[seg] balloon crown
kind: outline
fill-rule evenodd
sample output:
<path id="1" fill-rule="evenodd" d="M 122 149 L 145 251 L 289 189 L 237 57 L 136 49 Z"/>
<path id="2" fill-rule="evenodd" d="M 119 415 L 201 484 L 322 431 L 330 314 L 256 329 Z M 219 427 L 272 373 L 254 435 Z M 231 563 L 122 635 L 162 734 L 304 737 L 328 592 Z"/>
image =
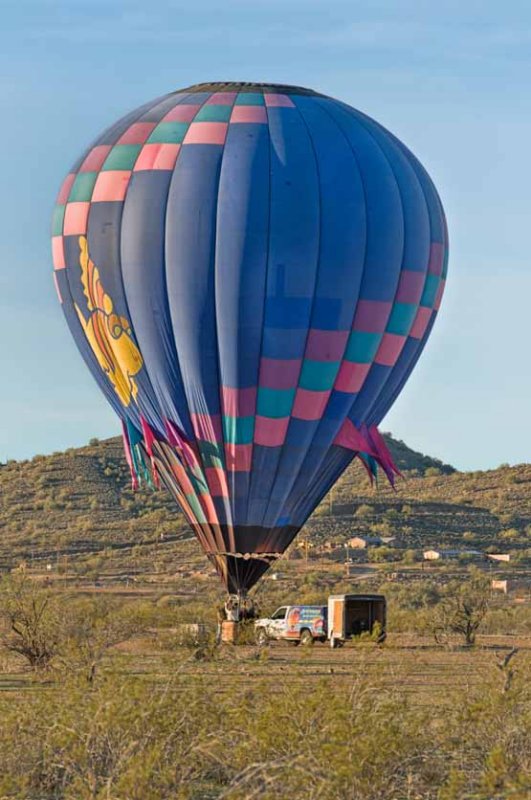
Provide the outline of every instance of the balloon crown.
<path id="1" fill-rule="evenodd" d="M 247 82 L 213 82 L 209 83 L 199 83 L 176 91 L 180 92 L 216 92 L 241 91 L 251 93 L 259 93 L 266 92 L 315 96 L 323 96 L 313 90 L 303 87 L 282 84 Z"/>

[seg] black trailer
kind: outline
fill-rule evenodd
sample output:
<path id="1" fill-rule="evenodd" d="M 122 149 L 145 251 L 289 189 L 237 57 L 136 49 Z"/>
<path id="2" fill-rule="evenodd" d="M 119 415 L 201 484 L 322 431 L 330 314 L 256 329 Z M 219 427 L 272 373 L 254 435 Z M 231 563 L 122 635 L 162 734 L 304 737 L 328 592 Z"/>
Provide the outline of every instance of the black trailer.
<path id="1" fill-rule="evenodd" d="M 378 633 L 377 642 L 384 642 L 386 634 L 386 600 L 383 595 L 369 594 L 349 594 L 347 595 L 333 595 L 328 598 L 328 638 L 332 648 L 339 646 L 346 641 L 365 633 Z"/>

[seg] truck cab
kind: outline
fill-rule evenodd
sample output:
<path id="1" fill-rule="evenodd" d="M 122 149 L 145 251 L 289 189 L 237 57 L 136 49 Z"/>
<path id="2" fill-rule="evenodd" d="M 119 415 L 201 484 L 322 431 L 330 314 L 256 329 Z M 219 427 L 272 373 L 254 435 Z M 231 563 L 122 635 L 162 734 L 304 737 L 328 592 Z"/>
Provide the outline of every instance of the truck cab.
<path id="1" fill-rule="evenodd" d="M 255 632 L 256 640 L 259 645 L 264 645 L 271 640 L 283 640 L 290 641 L 296 644 L 311 645 L 316 640 L 325 642 L 327 634 L 327 606 L 312 606 L 296 605 L 294 606 L 281 606 L 270 617 L 258 619 L 255 623 Z"/>

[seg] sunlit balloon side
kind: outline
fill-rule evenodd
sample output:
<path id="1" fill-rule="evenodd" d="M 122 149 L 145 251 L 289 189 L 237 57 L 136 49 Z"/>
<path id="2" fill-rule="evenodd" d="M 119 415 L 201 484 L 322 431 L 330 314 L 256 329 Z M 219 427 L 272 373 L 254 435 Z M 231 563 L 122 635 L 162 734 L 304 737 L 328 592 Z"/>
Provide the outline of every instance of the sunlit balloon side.
<path id="1" fill-rule="evenodd" d="M 377 427 L 404 385 L 428 338 L 441 301 L 447 270 L 447 231 L 440 199 L 425 169 L 398 139 L 369 117 L 337 100 L 299 87 L 242 83 L 197 85 L 146 103 L 106 130 L 72 167 L 60 190 L 53 218 L 52 245 L 55 283 L 68 325 L 86 364 L 123 423 L 124 445 L 134 484 L 162 480 L 174 496 L 230 592 L 245 593 L 285 549 L 332 485 L 356 455 L 372 477 L 379 466 L 392 482 L 396 469 Z"/>

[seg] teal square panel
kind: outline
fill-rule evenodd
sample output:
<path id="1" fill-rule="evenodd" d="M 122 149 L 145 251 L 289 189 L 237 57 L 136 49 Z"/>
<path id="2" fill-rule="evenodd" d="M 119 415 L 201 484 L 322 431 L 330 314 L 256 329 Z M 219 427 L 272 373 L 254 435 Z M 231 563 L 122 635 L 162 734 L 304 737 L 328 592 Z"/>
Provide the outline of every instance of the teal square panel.
<path id="1" fill-rule="evenodd" d="M 182 143 L 189 126 L 189 122 L 161 122 L 157 126 L 150 135 L 147 141 L 150 143 Z"/>
<path id="2" fill-rule="evenodd" d="M 235 105 L 264 105 L 264 98 L 262 93 L 242 92 L 237 95 L 235 102 Z"/>
<path id="3" fill-rule="evenodd" d="M 252 443 L 254 431 L 254 416 L 240 417 L 223 416 L 223 431 L 225 441 L 232 444 L 247 444 Z"/>
<path id="4" fill-rule="evenodd" d="M 98 173 L 94 172 L 85 172 L 77 175 L 70 191 L 68 202 L 86 202 L 91 200 L 93 189 Z"/>
<path id="5" fill-rule="evenodd" d="M 349 338 L 344 358 L 347 361 L 355 363 L 371 363 L 374 359 L 378 349 L 382 336 L 380 333 L 357 331 L 352 331 Z"/>
<path id="6" fill-rule="evenodd" d="M 309 360 L 304 359 L 299 384 L 301 388 L 314 391 L 325 391 L 332 388 L 339 368 L 340 362 L 329 362 Z"/>
<path id="7" fill-rule="evenodd" d="M 428 274 L 426 277 L 426 281 L 420 303 L 421 306 L 432 308 L 435 301 L 440 280 L 439 276 Z"/>
<path id="8" fill-rule="evenodd" d="M 219 468 L 223 468 L 223 458 L 224 454 L 218 444 L 205 441 L 200 441 L 198 444 L 204 468 L 214 467 Z"/>
<path id="9" fill-rule="evenodd" d="M 390 333 L 401 335 L 408 335 L 411 328 L 417 312 L 417 304 L 395 303 L 392 308 L 391 314 L 387 326 L 386 331 Z"/>
<path id="10" fill-rule="evenodd" d="M 128 171 L 132 170 L 142 146 L 143 145 L 126 144 L 114 146 L 107 157 L 102 167 L 102 171 L 109 171 L 113 170 L 124 171 Z"/>
<path id="11" fill-rule="evenodd" d="M 272 418 L 282 418 L 290 416 L 296 389 L 279 390 L 260 386 L 258 390 L 257 407 L 257 414 L 261 416 Z"/>
<path id="12" fill-rule="evenodd" d="M 62 235 L 63 231 L 63 226 L 65 210 L 65 205 L 56 205 L 53 211 L 52 222 L 52 236 L 58 236 Z"/>
<path id="13" fill-rule="evenodd" d="M 226 105 L 206 105 L 202 107 L 194 118 L 194 122 L 204 121 L 215 122 L 228 122 L 230 118 L 232 110 L 232 106 Z"/>

